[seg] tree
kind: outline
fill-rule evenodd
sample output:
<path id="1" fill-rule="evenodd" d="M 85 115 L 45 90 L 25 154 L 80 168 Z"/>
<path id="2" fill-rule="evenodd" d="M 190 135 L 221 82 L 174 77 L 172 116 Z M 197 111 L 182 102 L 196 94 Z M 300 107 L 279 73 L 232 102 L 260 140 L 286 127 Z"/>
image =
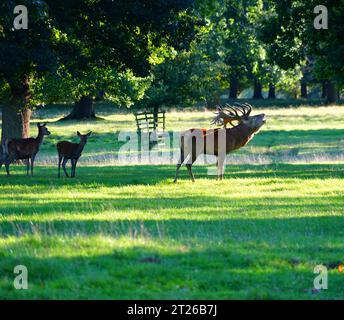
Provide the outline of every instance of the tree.
<path id="1" fill-rule="evenodd" d="M 96 77 L 92 72 L 96 65 L 98 73 L 102 79 L 102 69 L 112 68 L 119 74 L 125 74 L 130 69 L 136 76 L 143 77 L 148 76 L 151 66 L 149 59 L 154 50 L 167 46 L 172 46 L 177 50 L 187 48 L 194 35 L 194 27 L 198 21 L 187 14 L 187 9 L 193 4 L 192 0 L 180 2 L 181 1 L 119 1 L 115 3 L 110 1 L 103 1 L 105 6 L 92 11 L 92 17 L 101 22 L 92 26 L 92 30 L 88 33 L 88 21 L 75 31 L 73 35 L 75 42 L 83 35 L 83 42 L 78 44 L 80 51 L 86 51 L 87 55 L 82 58 L 84 67 L 80 71 L 80 63 L 73 60 L 73 53 L 67 56 L 64 63 L 71 75 L 85 84 L 83 88 L 83 95 L 78 97 L 71 113 L 65 119 L 78 119 L 82 117 L 91 118 L 95 116 L 92 104 L 94 96 L 100 91 L 105 92 L 107 97 L 120 94 L 120 92 L 113 92 L 114 87 L 110 82 L 108 87 L 96 87 L 87 79 Z M 103 19 L 103 12 L 106 8 L 107 18 Z M 84 15 L 84 9 L 81 10 L 81 20 Z M 87 34 L 85 39 L 85 29 Z"/>
<path id="2" fill-rule="evenodd" d="M 118 72 L 110 67 L 106 68 L 94 68 L 84 73 L 84 77 L 79 72 L 79 77 L 75 78 L 61 67 L 56 74 L 51 74 L 37 81 L 33 82 L 32 89 L 34 93 L 38 104 L 50 103 L 58 101 L 78 101 L 75 103 L 81 105 L 74 108 L 71 114 L 60 120 L 77 119 L 86 119 L 95 118 L 95 111 L 93 105 L 93 100 L 97 95 L 102 94 L 102 98 L 115 104 L 118 106 L 129 107 L 142 98 L 145 91 L 149 84 L 149 79 L 135 76 L 132 71 L 128 70 L 124 72 Z"/>
<path id="3" fill-rule="evenodd" d="M 197 1 L 192 11 L 189 12 L 191 17 L 197 17 L 198 22 L 194 39 L 190 44 L 189 48 L 178 52 L 171 47 L 165 47 L 155 51 L 151 59 L 153 66 L 151 74 L 151 84 L 145 93 L 144 98 L 137 105 L 138 108 L 151 109 L 156 113 L 160 107 L 167 107 L 190 106 L 196 103 L 205 102 L 207 106 L 212 107 L 220 103 L 220 91 L 224 85 L 228 87 L 228 80 L 226 74 L 228 74 L 228 68 L 223 61 L 223 51 L 220 44 L 221 38 L 218 32 L 218 25 L 211 20 L 221 9 L 221 4 L 218 2 L 201 0 L 203 1 Z"/>
<path id="4" fill-rule="evenodd" d="M 2 92 L 7 94 L 3 99 L 3 119 L 2 138 L 27 137 L 31 112 L 36 97 L 32 95 L 31 86 L 34 81 L 38 81 L 48 75 L 55 74 L 62 66 L 75 82 L 82 79 L 86 73 L 94 68 L 102 69 L 108 67 L 117 71 L 125 71 L 129 69 L 138 75 L 148 75 L 150 67 L 148 60 L 150 53 L 150 46 L 158 47 L 166 43 L 173 45 L 177 50 L 186 48 L 194 35 L 193 29 L 196 21 L 187 15 L 187 9 L 193 4 L 193 0 L 181 1 L 177 0 L 161 1 L 137 1 L 133 0 L 119 1 L 104 0 L 92 1 L 83 0 L 63 2 L 50 0 L 42 1 L 35 1 L 23 0 L 22 4 L 28 7 L 29 16 L 29 29 L 13 30 L 13 10 L 15 5 L 15 1 L 7 1 L 0 4 L 0 79 L 6 83 L 8 89 Z"/>
<path id="5" fill-rule="evenodd" d="M 2 90 L 2 142 L 5 138 L 22 137 L 27 137 L 29 134 L 29 125 L 32 108 L 30 86 L 33 77 L 39 77 L 43 74 L 54 69 L 57 63 L 57 56 L 54 47 L 54 42 L 53 31 L 46 16 L 47 8 L 43 2 L 22 1 L 22 4 L 26 5 L 30 13 L 30 20 L 29 29 L 14 30 L 13 25 L 13 21 L 14 17 L 13 12 L 15 5 L 15 1 L 8 1 L 0 3 L 0 78 L 6 90 Z"/>
<path id="6" fill-rule="evenodd" d="M 270 14 L 266 16 L 263 22 L 261 32 L 262 39 L 269 45 L 269 56 L 281 67 L 285 69 L 289 69 L 300 63 L 308 56 L 315 60 L 313 69 L 314 77 L 320 81 L 326 81 L 326 93 L 328 102 L 334 102 L 337 98 L 337 92 L 336 87 L 344 82 L 344 72 L 342 67 L 344 62 L 344 47 L 343 40 L 344 28 L 342 23 L 342 19 L 344 12 L 344 6 L 340 0 L 333 1 L 325 0 L 320 3 L 328 9 L 329 29 L 316 29 L 314 25 L 314 20 L 316 16 L 314 9 L 318 5 L 318 1 L 310 0 L 282 0 L 280 1 L 268 1 L 270 9 Z M 303 82 L 303 94 L 305 94 L 305 82 Z"/>

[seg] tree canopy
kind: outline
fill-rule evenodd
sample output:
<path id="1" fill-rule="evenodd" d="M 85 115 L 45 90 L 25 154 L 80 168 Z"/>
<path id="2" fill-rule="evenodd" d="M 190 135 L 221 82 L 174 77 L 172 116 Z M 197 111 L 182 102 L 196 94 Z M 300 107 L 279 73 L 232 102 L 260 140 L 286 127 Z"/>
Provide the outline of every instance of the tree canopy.
<path id="1" fill-rule="evenodd" d="M 134 0 L 79 0 L 64 2 L 50 0 L 40 1 L 23 0 L 21 4 L 27 7 L 29 16 L 28 29 L 15 29 L 13 23 L 16 16 L 14 10 L 17 2 L 10 0 L 0 4 L 0 98 L 2 102 L 2 138 L 9 137 L 27 136 L 31 112 L 35 105 L 65 100 L 78 102 L 86 98 L 90 100 L 100 95 L 120 106 L 132 107 L 186 106 L 200 101 L 213 107 L 225 91 L 230 98 L 237 98 L 244 89 L 253 88 L 252 98 L 263 98 L 263 90 L 269 89 L 269 97 L 274 99 L 278 90 L 295 97 L 307 97 L 307 84 L 325 84 L 327 100 L 332 101 L 337 99 L 344 80 L 344 48 L 342 19 L 344 8 L 342 1 L 324 0 L 320 9 L 316 11 L 317 1 L 295 0 L 219 0 L 150 0 L 146 1 Z M 328 28 L 315 28 L 314 19 L 322 12 L 328 19 Z"/>

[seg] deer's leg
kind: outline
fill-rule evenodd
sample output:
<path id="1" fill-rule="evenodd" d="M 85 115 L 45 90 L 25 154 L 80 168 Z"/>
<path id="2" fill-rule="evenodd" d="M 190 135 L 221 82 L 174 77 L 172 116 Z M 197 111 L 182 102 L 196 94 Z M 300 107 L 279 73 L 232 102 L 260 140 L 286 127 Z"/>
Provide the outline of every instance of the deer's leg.
<path id="1" fill-rule="evenodd" d="M 192 182 L 195 182 L 195 179 L 192 170 L 192 166 L 193 164 L 196 160 L 199 155 L 202 151 L 201 150 L 197 150 L 196 141 L 193 137 L 192 145 L 192 149 L 190 157 L 187 162 L 186 166 L 189 174 L 191 178 Z"/>
<path id="2" fill-rule="evenodd" d="M 60 178 L 60 174 L 61 164 L 63 157 L 59 155 L 58 164 L 58 178 Z"/>
<path id="3" fill-rule="evenodd" d="M 217 164 L 218 180 L 222 180 L 224 176 L 224 170 L 226 157 L 221 155 L 219 155 L 218 158 Z"/>
<path id="4" fill-rule="evenodd" d="M 5 166 L 7 174 L 8 177 L 10 175 L 9 168 L 10 163 L 14 160 L 14 158 L 10 156 L 8 156 L 5 161 Z"/>
<path id="5" fill-rule="evenodd" d="M 77 161 L 77 159 L 71 159 L 72 167 L 71 177 L 75 177 L 75 173 Z"/>
<path id="6" fill-rule="evenodd" d="M 216 179 L 219 180 L 219 174 L 220 176 L 219 169 L 219 161 L 217 156 L 216 158 L 217 160 L 216 161 L 217 175 Z"/>
<path id="7" fill-rule="evenodd" d="M 36 155 L 35 153 L 33 156 L 32 154 L 31 161 L 31 176 L 33 176 L 34 163 Z"/>
<path id="8" fill-rule="evenodd" d="M 195 183 L 195 179 L 192 171 L 192 166 L 195 161 L 196 161 L 197 157 L 198 156 L 194 153 L 194 149 L 189 159 L 186 164 L 187 169 L 193 183 L 194 181 Z"/>
<path id="9" fill-rule="evenodd" d="M 185 158 L 184 157 L 184 151 L 185 150 L 181 149 L 181 153 L 180 158 L 177 164 L 175 177 L 174 179 L 174 183 L 176 183 L 179 175 L 179 170 L 183 163 Z"/>
<path id="10" fill-rule="evenodd" d="M 27 176 L 29 176 L 30 163 L 30 159 L 28 159 L 30 158 L 26 159 L 26 166 Z"/>
<path id="11" fill-rule="evenodd" d="M 69 176 L 66 170 L 66 164 L 68 160 L 67 158 L 64 158 L 62 162 L 62 167 L 64 171 L 65 175 L 65 176 L 69 177 Z"/>
<path id="12" fill-rule="evenodd" d="M 187 169 L 193 183 L 194 181 L 195 183 L 195 179 L 192 171 L 192 164 L 188 164 L 190 163 L 186 164 Z"/>
<path id="13" fill-rule="evenodd" d="M 7 158 L 7 156 L 3 156 L 0 161 L 0 168 L 1 170 L 2 166 L 6 160 Z"/>
<path id="14" fill-rule="evenodd" d="M 78 163 L 79 158 L 78 157 L 75 161 L 74 171 L 74 175 L 75 177 L 77 163 Z"/>

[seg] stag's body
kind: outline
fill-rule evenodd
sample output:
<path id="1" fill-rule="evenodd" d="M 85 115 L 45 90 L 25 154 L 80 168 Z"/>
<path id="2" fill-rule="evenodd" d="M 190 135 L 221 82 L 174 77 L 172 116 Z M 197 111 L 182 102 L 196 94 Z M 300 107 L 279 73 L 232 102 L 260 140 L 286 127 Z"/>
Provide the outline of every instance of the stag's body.
<path id="1" fill-rule="evenodd" d="M 181 133 L 180 144 L 181 155 L 177 165 L 176 173 L 174 182 L 177 181 L 181 165 L 186 161 L 186 167 L 193 182 L 194 180 L 194 176 L 192 172 L 192 166 L 200 154 L 205 154 L 217 156 L 217 173 L 218 179 L 223 179 L 225 162 L 227 154 L 236 150 L 246 145 L 254 136 L 265 122 L 265 115 L 263 114 L 252 117 L 248 117 L 250 110 L 241 116 L 237 114 L 230 119 L 221 123 L 225 126 L 228 123 L 235 120 L 239 121 L 238 125 L 232 128 L 200 129 L 191 129 Z"/>
<path id="2" fill-rule="evenodd" d="M 74 143 L 67 141 L 62 141 L 58 143 L 57 142 L 58 162 L 58 177 L 60 177 L 60 172 L 61 164 L 62 162 L 62 167 L 66 176 L 68 177 L 69 176 L 66 170 L 66 164 L 70 159 L 72 166 L 71 177 L 75 177 L 76 165 L 78 161 L 87 142 L 87 138 L 90 136 L 91 132 L 85 135 L 81 135 L 78 131 L 77 134 L 80 138 L 80 142 L 78 143 Z"/>
<path id="3" fill-rule="evenodd" d="M 5 164 L 7 175 L 10 174 L 9 170 L 9 166 L 13 161 L 22 160 L 26 160 L 27 171 L 27 175 L 29 175 L 30 163 L 31 159 L 31 175 L 33 175 L 34 162 L 37 154 L 43 141 L 45 135 L 50 135 L 50 133 L 46 127 L 46 124 L 40 125 L 39 123 L 37 124 L 38 130 L 38 134 L 36 138 L 14 139 L 9 140 L 5 145 L 3 149 L 4 153 L 3 159 L 0 163 L 0 169 L 4 163 Z"/>

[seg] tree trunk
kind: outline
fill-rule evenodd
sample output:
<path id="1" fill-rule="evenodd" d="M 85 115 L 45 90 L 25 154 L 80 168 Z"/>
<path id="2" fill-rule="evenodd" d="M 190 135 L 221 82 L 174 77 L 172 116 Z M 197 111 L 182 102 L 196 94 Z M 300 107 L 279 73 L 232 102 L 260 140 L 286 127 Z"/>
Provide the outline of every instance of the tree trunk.
<path id="1" fill-rule="evenodd" d="M 2 104 L 2 117 L 1 140 L 1 158 L 2 156 L 2 145 L 7 141 L 16 138 L 28 138 L 30 134 L 30 120 L 32 112 L 28 105 L 31 95 L 29 88 L 29 78 L 24 75 L 20 83 L 10 83 L 11 92 L 11 96 L 9 100 Z"/>
<path id="2" fill-rule="evenodd" d="M 302 80 L 301 83 L 301 98 L 305 98 L 306 99 L 308 98 L 307 83 L 306 81 Z"/>
<path id="3" fill-rule="evenodd" d="M 268 99 L 274 99 L 276 98 L 276 94 L 275 85 L 272 83 L 270 83 L 269 86 Z"/>
<path id="4" fill-rule="evenodd" d="M 262 90 L 262 85 L 259 81 L 255 80 L 254 83 L 254 90 L 253 97 L 251 98 L 256 99 L 263 99 Z"/>
<path id="5" fill-rule="evenodd" d="M 321 98 L 324 99 L 326 98 L 327 94 L 327 81 L 323 80 L 322 83 L 322 93 Z"/>
<path id="6" fill-rule="evenodd" d="M 232 76 L 230 80 L 229 97 L 231 99 L 237 99 L 238 93 L 238 81 L 237 77 L 233 76 Z"/>
<path id="7" fill-rule="evenodd" d="M 70 114 L 60 120 L 75 120 L 92 119 L 96 118 L 93 101 L 92 97 L 82 96 L 79 101 L 75 102 L 73 109 Z"/>
<path id="8" fill-rule="evenodd" d="M 333 103 L 337 101 L 337 93 L 336 86 L 334 81 L 329 80 L 328 82 L 327 80 L 326 93 L 326 99 L 327 103 Z"/>
<path id="9" fill-rule="evenodd" d="M 25 138 L 29 137 L 30 121 L 32 110 L 28 109 L 21 110 L 21 106 L 17 104 L 5 104 L 2 108 L 2 125 L 1 144 L 7 139 L 7 140 L 15 138 Z"/>
<path id="10" fill-rule="evenodd" d="M 29 79 L 27 76 L 23 76 L 22 80 L 18 85 L 18 83 L 10 85 L 11 89 L 11 96 L 8 102 L 4 103 L 2 107 L 2 124 L 1 143 L 1 147 L 5 141 L 15 138 L 25 138 L 29 137 L 30 124 L 30 120 L 32 111 L 29 107 L 28 103 L 31 97 L 31 94 L 29 90 Z"/>

